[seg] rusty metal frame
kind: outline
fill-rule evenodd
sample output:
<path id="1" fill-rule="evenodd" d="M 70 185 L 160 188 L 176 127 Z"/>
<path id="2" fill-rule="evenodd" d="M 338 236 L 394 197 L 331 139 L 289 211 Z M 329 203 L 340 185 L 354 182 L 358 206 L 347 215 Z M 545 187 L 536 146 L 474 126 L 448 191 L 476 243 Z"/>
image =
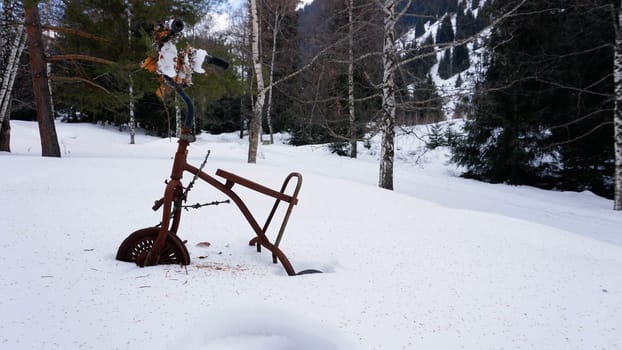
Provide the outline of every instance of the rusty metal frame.
<path id="1" fill-rule="evenodd" d="M 216 175 L 225 179 L 224 183 L 211 176 L 187 162 L 187 150 L 189 143 L 188 138 L 181 137 L 178 142 L 178 147 L 174 159 L 173 166 L 170 178 L 167 182 L 163 198 L 157 201 L 152 209 L 157 210 L 163 206 L 162 220 L 158 235 L 150 252 L 140 261 L 135 261 L 139 266 L 152 265 L 158 264 L 157 260 L 164 246 L 168 232 L 177 233 L 181 219 L 181 203 L 184 199 L 184 189 L 181 180 L 185 171 L 195 175 L 225 194 L 236 204 L 252 228 L 256 236 L 250 240 L 249 245 L 255 245 L 259 253 L 262 246 L 272 253 L 273 263 L 280 261 L 289 276 L 297 275 L 288 259 L 279 247 L 287 224 L 294 206 L 298 203 L 298 196 L 302 183 L 302 175 L 294 172 L 288 175 L 283 184 L 280 191 L 277 191 L 232 173 L 220 169 L 216 170 Z M 258 222 L 242 199 L 232 190 L 236 184 L 274 198 L 275 202 L 263 226 L 260 226 Z M 287 202 L 288 206 L 274 243 L 269 240 L 266 234 L 278 207 L 281 202 Z M 289 195 L 285 193 L 290 181 L 295 178 L 296 183 L 293 193 Z"/>

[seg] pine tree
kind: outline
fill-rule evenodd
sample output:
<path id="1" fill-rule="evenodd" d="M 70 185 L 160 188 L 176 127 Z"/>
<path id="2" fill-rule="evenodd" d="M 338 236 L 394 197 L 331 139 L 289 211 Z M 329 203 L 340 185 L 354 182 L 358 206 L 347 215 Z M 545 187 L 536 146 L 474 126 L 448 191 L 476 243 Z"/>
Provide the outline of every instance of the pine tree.
<path id="1" fill-rule="evenodd" d="M 484 83 L 479 86 L 473 102 L 474 118 L 465 125 L 465 136 L 453 150 L 453 160 L 468 169 L 465 175 L 492 182 L 504 182 L 570 190 L 590 190 L 602 195 L 611 196 L 613 149 L 610 92 L 612 88 L 610 79 L 612 51 L 608 45 L 613 39 L 611 24 L 604 20 L 607 12 L 599 0 L 587 0 L 555 1 L 551 0 L 544 3 L 530 2 L 521 10 L 534 15 L 519 18 L 513 17 L 501 23 L 494 29 L 488 46 L 492 48 L 490 65 Z M 503 12 L 506 6 L 513 6 L 513 2 L 495 2 L 493 10 Z M 559 8 L 559 11 L 543 11 L 550 8 Z"/>
<path id="2" fill-rule="evenodd" d="M 443 106 L 443 101 L 439 94 L 430 74 L 428 74 L 425 78 L 414 84 L 413 103 L 415 118 L 414 124 L 438 122 L 444 120 L 444 114 L 442 110 Z"/>
<path id="3" fill-rule="evenodd" d="M 451 72 L 454 74 L 458 72 L 462 72 L 470 67 L 470 62 L 469 51 L 465 44 L 455 46 L 452 51 L 451 65 L 452 67 Z"/>
<path id="4" fill-rule="evenodd" d="M 425 23 L 423 19 L 419 19 L 416 21 L 415 30 L 415 37 L 417 38 L 424 34 L 425 34 L 425 27 L 424 25 Z"/>
<path id="5" fill-rule="evenodd" d="M 196 23 L 203 15 L 207 8 L 201 0 L 182 1 L 176 0 L 164 0 L 151 3 L 132 0 L 70 0 L 64 2 L 62 26 L 73 30 L 60 32 L 53 47 L 60 48 L 55 54 L 58 59 L 53 61 L 55 74 L 54 81 L 58 87 L 55 99 L 60 108 L 74 107 L 78 110 L 89 115 L 93 121 L 107 121 L 121 126 L 129 121 L 128 104 L 132 100 L 138 105 L 152 100 L 148 95 L 154 94 L 157 85 L 152 74 L 138 69 L 140 63 L 146 56 L 154 51 L 150 37 L 150 31 L 153 25 L 173 17 L 181 19 L 185 22 L 187 28 Z M 137 108 L 135 119 L 143 125 L 162 125 L 162 121 L 152 122 L 148 121 L 162 110 L 162 103 Z M 96 62 L 73 59 L 63 59 L 63 55 L 77 54 L 94 58 Z M 127 94 L 131 82 L 133 87 L 132 98 Z M 128 8 L 131 8 L 131 21 L 128 22 Z M 161 130 L 152 130 L 159 135 Z"/>
<path id="6" fill-rule="evenodd" d="M 439 77 L 443 79 L 447 79 L 451 77 L 452 75 L 452 58 L 451 51 L 453 51 L 449 48 L 444 51 L 443 57 L 442 55 L 440 62 L 439 60 L 438 71 Z"/>
<path id="7" fill-rule="evenodd" d="M 438 30 L 436 38 L 436 44 L 439 45 L 447 43 L 454 41 L 455 37 L 450 15 L 445 15 L 442 20 L 440 28 Z"/>
<path id="8" fill-rule="evenodd" d="M 462 86 L 463 82 L 463 80 L 461 74 L 458 74 L 458 76 L 455 82 L 455 87 L 458 88 Z"/>

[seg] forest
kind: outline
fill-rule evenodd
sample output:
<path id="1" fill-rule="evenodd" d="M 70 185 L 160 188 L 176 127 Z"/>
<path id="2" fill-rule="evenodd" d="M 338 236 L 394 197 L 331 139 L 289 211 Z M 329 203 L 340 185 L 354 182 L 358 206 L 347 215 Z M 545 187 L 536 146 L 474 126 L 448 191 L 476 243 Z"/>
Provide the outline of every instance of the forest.
<path id="1" fill-rule="evenodd" d="M 229 14 L 230 28 L 217 32 L 210 30 L 210 13 L 229 8 L 222 0 L 162 1 L 108 0 L 22 1 L 2 0 L 0 22 L 0 103 L 0 151 L 10 151 L 10 120 L 37 120 L 49 156 L 58 156 L 52 120 L 113 124 L 133 136 L 135 126 L 162 137 L 178 136 L 183 106 L 171 95 L 158 94 L 158 77 L 140 68 L 140 63 L 156 50 L 150 41 L 154 26 L 175 17 L 185 22 L 183 40 L 231 63 L 229 70 L 208 67 L 205 76 L 196 76 L 187 91 L 196 104 L 196 133 L 238 132 L 241 137 L 249 136 L 249 162 L 256 162 L 257 146 L 274 142 L 274 133 L 286 132 L 292 145 L 327 144 L 335 154 L 356 158 L 358 147 L 365 147 L 366 139 L 381 133 L 383 141 L 379 162 L 379 187 L 392 189 L 395 128 L 430 123 L 429 134 L 420 136 L 429 141 L 429 147 L 448 147 L 452 161 L 464 169 L 463 176 L 487 182 L 535 186 L 554 190 L 589 191 L 614 200 L 614 209 L 622 211 L 622 42 L 620 0 L 335 0 L 315 1 L 301 8 L 297 0 L 251 0 Z"/>

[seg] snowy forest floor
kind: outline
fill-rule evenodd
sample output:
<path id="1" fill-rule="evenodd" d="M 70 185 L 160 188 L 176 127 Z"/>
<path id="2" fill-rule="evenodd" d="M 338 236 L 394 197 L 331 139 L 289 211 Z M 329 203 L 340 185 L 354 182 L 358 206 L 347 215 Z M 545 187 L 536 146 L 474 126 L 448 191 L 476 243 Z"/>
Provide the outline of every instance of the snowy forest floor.
<path id="1" fill-rule="evenodd" d="M 221 205 L 183 213 L 179 236 L 186 241 L 193 262 L 188 267 L 160 266 L 143 268 L 115 260 L 116 248 L 132 231 L 159 223 L 161 213 L 151 211 L 152 202 L 162 196 L 177 141 L 137 135 L 137 145 L 128 145 L 129 135 L 101 125 L 56 123 L 64 158 L 54 159 L 40 157 L 37 123 L 12 121 L 12 153 L 0 153 L 0 238 L 0 315 L 0 349 L 166 349 L 464 349 L 620 349 L 622 343 L 622 213 L 612 211 L 612 202 L 589 193 L 555 192 L 520 186 L 493 185 L 460 178 L 457 168 L 447 164 L 447 150 L 439 149 L 420 155 L 425 148 L 414 135 L 398 135 L 394 192 L 377 188 L 379 144 L 375 138 L 356 160 L 330 154 L 325 146 L 292 147 L 281 143 L 260 147 L 257 165 L 246 164 L 247 144 L 232 134 L 200 135 L 189 151 L 189 161 L 198 167 L 208 149 L 212 152 L 205 170 L 212 175 L 218 167 L 278 190 L 287 173 L 298 170 L 304 177 L 299 204 L 294 209 L 282 246 L 296 270 L 319 269 L 325 273 L 288 277 L 281 266 L 272 264 L 269 252 L 258 253 L 247 244 L 253 232 L 235 205 Z M 266 217 L 273 200 L 252 192 L 240 190 L 241 196 L 260 220 Z M 207 184 L 199 181 L 189 195 L 189 203 L 227 199 Z"/>

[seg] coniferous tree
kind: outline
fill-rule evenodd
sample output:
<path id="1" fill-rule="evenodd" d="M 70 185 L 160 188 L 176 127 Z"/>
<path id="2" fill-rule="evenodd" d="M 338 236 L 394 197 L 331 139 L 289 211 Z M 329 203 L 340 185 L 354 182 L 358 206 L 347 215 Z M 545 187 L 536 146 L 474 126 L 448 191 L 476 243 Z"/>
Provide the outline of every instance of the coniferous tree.
<path id="1" fill-rule="evenodd" d="M 146 104 L 137 108 L 136 119 L 142 126 L 151 125 L 166 126 L 166 116 L 164 122 L 148 121 L 163 109 L 162 102 L 155 104 L 148 95 L 154 94 L 158 84 L 154 79 L 152 74 L 139 69 L 140 62 L 154 52 L 149 33 L 155 24 L 171 18 L 179 18 L 186 23 L 185 37 L 191 40 L 190 29 L 204 14 L 207 8 L 202 0 L 183 1 L 173 0 L 165 0 L 151 3 L 132 0 L 89 0 L 83 1 L 71 0 L 63 3 L 63 16 L 60 24 L 72 31 L 60 31 L 56 39 L 53 80 L 58 87 L 55 102 L 62 108 L 73 108 L 89 115 L 91 120 L 111 122 L 117 125 L 123 125 L 129 121 L 128 104 L 132 99 L 136 105 Z M 167 135 L 167 125 L 165 129 L 151 130 L 154 134 Z M 130 82 L 133 88 L 132 97 L 127 93 Z M 201 79 L 195 79 L 195 85 L 200 85 Z M 192 95 L 199 86 L 189 90 Z M 173 106 L 173 101 L 167 101 L 166 105 Z M 81 54 L 77 60 L 72 54 Z M 82 57 L 91 57 L 86 62 Z M 127 21 L 130 14 L 132 21 Z"/>
<path id="2" fill-rule="evenodd" d="M 425 23 L 423 19 L 419 19 L 416 21 L 415 30 L 415 37 L 417 38 L 424 34 L 425 34 Z"/>
<path id="3" fill-rule="evenodd" d="M 470 63 L 469 50 L 465 44 L 461 44 L 453 48 L 452 52 L 451 65 L 452 68 L 451 71 L 453 74 L 464 71 L 470 67 Z"/>
<path id="4" fill-rule="evenodd" d="M 451 77 L 452 75 L 452 56 L 451 51 L 453 51 L 449 48 L 444 51 L 444 52 L 439 62 L 438 69 L 438 73 L 439 77 L 443 79 L 447 79 Z"/>
<path id="5" fill-rule="evenodd" d="M 455 37 L 450 15 L 445 15 L 438 30 L 436 38 L 436 44 L 438 45 L 448 43 L 454 41 Z"/>
<path id="6" fill-rule="evenodd" d="M 466 136 L 454 148 L 453 160 L 467 168 L 465 175 L 492 182 L 505 182 L 513 184 L 529 184 L 543 187 L 573 190 L 590 190 L 602 195 L 611 196 L 612 153 L 611 106 L 611 82 L 607 77 L 611 72 L 612 49 L 607 44 L 614 40 L 610 22 L 603 20 L 607 15 L 605 1 L 594 0 L 586 1 L 581 0 L 563 1 L 550 0 L 545 2 L 529 2 L 520 10 L 531 15 L 514 16 L 495 27 L 488 45 L 492 48 L 490 65 L 484 82 L 478 86 L 473 102 L 474 118 L 465 125 Z M 514 2 L 494 2 L 493 10 L 503 12 L 506 6 L 512 6 Z"/>
<path id="7" fill-rule="evenodd" d="M 430 74 L 428 74 L 425 78 L 414 84 L 413 103 L 415 119 L 414 123 L 417 124 L 437 122 L 445 119 L 442 109 L 443 107 L 443 101 L 439 94 Z"/>

